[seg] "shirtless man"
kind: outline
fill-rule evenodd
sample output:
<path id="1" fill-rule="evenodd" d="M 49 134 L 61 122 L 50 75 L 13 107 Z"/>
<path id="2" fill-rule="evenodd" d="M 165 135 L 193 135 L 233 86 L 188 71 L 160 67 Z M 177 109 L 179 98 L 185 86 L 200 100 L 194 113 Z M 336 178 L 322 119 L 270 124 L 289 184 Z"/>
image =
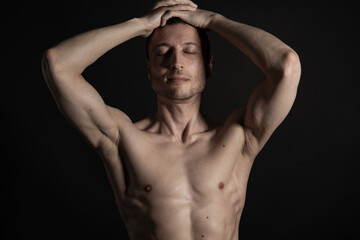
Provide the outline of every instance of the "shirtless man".
<path id="1" fill-rule="evenodd" d="M 300 63 L 297 54 L 288 46 L 272 35 L 260 29 L 230 20 L 217 13 L 201 10 L 191 0 L 163 0 L 157 2 L 152 10 L 143 17 L 131 19 L 122 23 L 90 31 L 71 38 L 46 51 L 43 60 L 43 72 L 47 83 L 60 110 L 80 132 L 102 158 L 115 195 L 118 208 L 132 240 L 150 239 L 183 240 L 198 239 L 231 240 L 238 239 L 238 227 L 244 205 L 248 178 L 254 159 L 274 131 L 290 111 L 295 98 L 300 77 Z M 157 96 L 158 109 L 154 115 L 134 123 L 120 110 L 106 105 L 98 93 L 82 76 L 83 70 L 112 48 L 137 36 L 147 37 L 152 35 L 148 48 L 148 77 Z M 213 30 L 249 57 L 264 72 L 265 78 L 253 91 L 246 107 L 234 110 L 223 123 L 215 123 L 202 115 L 199 110 L 202 91 L 205 87 L 207 72 L 211 72 L 211 58 L 206 62 L 197 28 Z M 167 20 L 175 16 L 185 22 L 166 25 Z"/>

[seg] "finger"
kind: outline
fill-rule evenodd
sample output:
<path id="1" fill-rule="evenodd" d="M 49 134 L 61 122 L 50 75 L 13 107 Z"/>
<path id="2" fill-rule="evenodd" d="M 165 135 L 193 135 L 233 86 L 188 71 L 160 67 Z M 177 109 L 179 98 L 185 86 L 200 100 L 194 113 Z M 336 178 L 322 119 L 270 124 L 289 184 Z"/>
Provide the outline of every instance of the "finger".
<path id="1" fill-rule="evenodd" d="M 165 12 L 161 18 L 161 21 L 160 26 L 162 26 L 162 27 L 166 25 L 167 20 L 173 17 L 178 17 L 180 18 L 186 14 L 186 11 L 182 10 L 169 10 Z"/>
<path id="2" fill-rule="evenodd" d="M 177 4 L 176 0 L 164 0 L 160 1 L 157 1 L 154 5 L 152 9 L 153 10 L 158 8 L 163 7 L 169 6 Z"/>
<path id="3" fill-rule="evenodd" d="M 175 0 L 180 4 L 187 4 L 196 8 L 199 6 L 190 0 Z"/>
<path id="4" fill-rule="evenodd" d="M 189 5 L 181 4 L 176 4 L 178 5 L 174 5 L 166 7 L 162 7 L 164 12 L 171 11 L 196 11 L 196 8 Z"/>
<path id="5" fill-rule="evenodd" d="M 181 4 L 185 5 L 189 5 L 195 8 L 197 8 L 197 5 L 191 1 L 189 0 L 164 0 L 156 2 L 152 9 L 153 10 L 162 7 L 166 7 Z"/>
<path id="6" fill-rule="evenodd" d="M 161 7 L 174 5 L 179 4 L 185 4 L 195 7 L 195 8 L 199 6 L 198 5 L 189 0 L 159 0 L 161 1 L 157 1 L 154 6 L 153 9 Z"/>

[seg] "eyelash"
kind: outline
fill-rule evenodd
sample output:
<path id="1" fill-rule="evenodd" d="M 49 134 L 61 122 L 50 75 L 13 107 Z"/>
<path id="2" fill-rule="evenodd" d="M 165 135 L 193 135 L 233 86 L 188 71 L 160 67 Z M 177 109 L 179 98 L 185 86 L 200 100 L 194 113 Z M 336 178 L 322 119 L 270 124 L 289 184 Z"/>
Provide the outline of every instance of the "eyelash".
<path id="1" fill-rule="evenodd" d="M 184 51 L 185 54 L 192 54 L 190 55 L 195 54 L 196 54 L 196 51 Z M 159 53 L 156 55 L 160 56 L 163 56 L 168 54 L 168 52 L 164 52 L 166 53 Z"/>
<path id="2" fill-rule="evenodd" d="M 196 52 L 194 51 L 183 51 L 187 54 L 196 54 Z"/>

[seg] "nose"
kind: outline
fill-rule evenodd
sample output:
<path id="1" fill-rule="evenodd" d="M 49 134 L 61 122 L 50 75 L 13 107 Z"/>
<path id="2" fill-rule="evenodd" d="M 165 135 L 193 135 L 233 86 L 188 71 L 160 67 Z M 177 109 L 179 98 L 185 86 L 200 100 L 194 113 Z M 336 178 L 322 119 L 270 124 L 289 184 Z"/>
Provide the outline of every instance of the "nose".
<path id="1" fill-rule="evenodd" d="M 184 68 L 183 60 L 182 57 L 181 52 L 175 49 L 172 52 L 172 53 L 169 60 L 170 68 L 170 69 L 175 70 L 179 70 Z"/>

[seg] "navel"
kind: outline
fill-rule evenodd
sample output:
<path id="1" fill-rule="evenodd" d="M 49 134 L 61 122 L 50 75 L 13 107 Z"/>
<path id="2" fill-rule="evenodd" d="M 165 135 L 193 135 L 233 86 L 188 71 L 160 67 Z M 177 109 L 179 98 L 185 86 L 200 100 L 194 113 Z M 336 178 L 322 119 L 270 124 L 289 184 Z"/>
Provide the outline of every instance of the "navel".
<path id="1" fill-rule="evenodd" d="M 152 186 L 153 185 L 149 184 L 145 186 L 144 189 L 148 194 L 152 189 Z"/>
<path id="2" fill-rule="evenodd" d="M 223 189 L 224 187 L 224 183 L 222 182 L 221 181 L 218 185 L 219 190 L 220 189 Z"/>

